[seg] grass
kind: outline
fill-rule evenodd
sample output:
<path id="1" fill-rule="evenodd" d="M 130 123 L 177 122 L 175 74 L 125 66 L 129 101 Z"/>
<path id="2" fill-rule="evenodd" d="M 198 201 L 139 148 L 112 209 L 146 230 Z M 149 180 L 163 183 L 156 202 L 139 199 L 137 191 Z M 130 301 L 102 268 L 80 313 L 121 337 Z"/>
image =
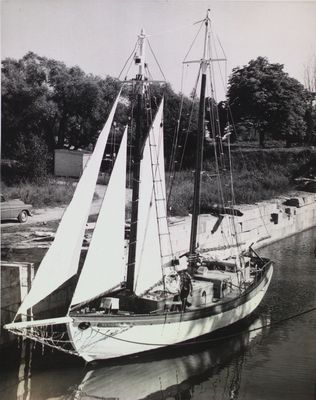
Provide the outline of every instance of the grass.
<path id="1" fill-rule="evenodd" d="M 8 186 L 2 183 L 2 194 L 8 199 L 18 198 L 22 200 L 26 203 L 31 204 L 36 208 L 43 207 L 48 207 L 61 206 L 69 203 L 73 195 L 75 187 L 72 180 L 65 180 L 61 181 L 61 179 L 51 178 L 47 183 L 43 184 L 25 183 L 21 183 L 14 186 Z"/>
<path id="2" fill-rule="evenodd" d="M 255 149 L 252 151 L 245 152 L 236 151 L 232 153 L 234 195 L 236 204 L 252 204 L 256 202 L 273 198 L 290 191 L 294 189 L 296 185 L 293 179 L 297 174 L 298 171 L 303 171 L 305 166 L 312 164 L 316 156 L 315 151 L 307 149 L 287 149 L 283 151 L 279 149 L 269 149 L 261 150 Z M 222 197 L 226 206 L 232 201 L 231 190 L 230 175 L 227 169 L 221 173 L 222 195 L 219 189 L 218 180 L 215 174 L 215 165 L 213 161 L 208 161 L 205 166 L 205 170 L 202 176 L 201 191 L 201 211 L 206 210 L 211 206 L 215 204 L 222 204 Z M 193 194 L 193 173 L 190 171 L 183 171 L 178 173 L 174 183 L 169 201 L 169 212 L 173 215 L 186 215 L 192 210 Z M 228 165 L 226 158 L 225 164 Z"/>
<path id="3" fill-rule="evenodd" d="M 315 173 L 316 157 L 316 150 L 306 149 L 276 149 L 271 148 L 263 150 L 255 149 L 248 151 L 233 150 L 232 159 L 234 174 L 234 189 L 236 204 L 248 203 L 249 204 L 272 198 L 285 193 L 294 188 L 295 184 L 292 178 L 305 173 Z M 35 208 L 42 207 L 50 207 L 67 205 L 71 200 L 75 187 L 74 180 L 68 179 L 50 178 L 48 183 L 40 185 L 25 183 L 13 186 L 2 185 L 2 192 L 8 199 L 19 198 L 27 203 L 31 203 Z M 171 215 L 186 215 L 192 210 L 193 190 L 193 172 L 188 170 L 177 173 L 169 201 L 169 211 Z M 205 172 L 202 177 L 201 206 L 201 211 L 212 205 L 222 203 L 221 196 L 218 187 L 218 182 L 215 176 L 215 164 L 208 160 L 205 164 Z M 222 190 L 226 205 L 232 200 L 230 188 L 230 176 L 226 168 L 222 175 Z M 101 184 L 108 184 L 109 174 L 104 174 L 97 182 Z M 128 205 L 126 214 L 130 215 L 130 205 Z M 227 165 L 227 158 L 224 163 Z"/>

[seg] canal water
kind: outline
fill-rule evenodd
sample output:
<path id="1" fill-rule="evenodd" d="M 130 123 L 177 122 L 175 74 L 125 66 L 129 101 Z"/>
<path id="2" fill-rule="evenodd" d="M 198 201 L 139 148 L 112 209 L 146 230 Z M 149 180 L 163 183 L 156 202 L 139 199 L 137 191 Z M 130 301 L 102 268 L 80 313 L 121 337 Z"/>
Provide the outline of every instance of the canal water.
<path id="1" fill-rule="evenodd" d="M 238 400 L 281 400 L 311 400 L 316 398 L 316 260 L 314 252 L 316 241 L 316 229 L 312 229 L 269 246 L 259 251 L 262 255 L 272 258 L 275 262 L 274 276 L 268 292 L 262 303 L 251 317 L 234 327 L 226 330 L 220 336 L 210 336 L 202 343 L 173 350 L 131 358 L 122 362 L 98 363 L 86 366 L 84 362 L 72 356 L 49 350 L 44 350 L 38 345 L 34 348 L 28 343 L 21 345 L 19 349 L 1 354 L 0 363 L 0 399 L 7 400 L 107 399 L 132 400 L 144 399 L 161 400 Z"/>

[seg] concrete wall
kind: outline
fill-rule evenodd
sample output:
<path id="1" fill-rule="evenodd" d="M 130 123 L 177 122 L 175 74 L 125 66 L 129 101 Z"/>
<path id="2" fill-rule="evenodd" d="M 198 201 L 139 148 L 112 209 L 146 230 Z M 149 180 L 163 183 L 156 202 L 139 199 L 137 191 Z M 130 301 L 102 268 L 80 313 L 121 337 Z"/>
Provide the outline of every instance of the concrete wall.
<path id="1" fill-rule="evenodd" d="M 31 287 L 31 284 L 36 272 L 36 268 L 33 263 L 13 262 L 9 262 L 1 261 L 1 283 L 0 302 L 1 306 L 0 323 L 0 349 L 6 347 L 16 340 L 16 336 L 3 329 L 3 325 L 12 322 L 21 303 Z M 75 287 L 76 277 L 69 280 L 63 285 L 33 307 L 32 311 L 36 319 L 45 318 L 52 318 L 58 316 L 66 315 Z M 26 320 L 26 317 L 22 317 L 22 320 Z"/>
<path id="2" fill-rule="evenodd" d="M 14 335 L 10 334 L 5 330 L 3 329 L 3 325 L 12 321 L 21 303 L 21 299 L 25 297 L 29 290 L 34 274 L 34 268 L 32 264 L 28 263 L 14 262 L 9 263 L 1 262 L 1 288 L 0 297 L 1 310 L 0 333 L 0 347 L 8 344 L 16 338 Z"/>
<path id="3" fill-rule="evenodd" d="M 54 173 L 56 176 L 75 177 L 80 177 L 86 164 L 90 157 L 91 153 L 80 151 L 61 149 L 56 149 L 55 152 L 54 169 Z"/>
<path id="4" fill-rule="evenodd" d="M 210 215 L 201 215 L 199 218 L 199 246 L 202 252 L 206 252 L 211 251 L 219 256 L 223 256 L 235 253 L 232 247 L 236 246 L 236 231 L 238 238 L 238 244 L 244 248 L 255 242 L 254 248 L 258 248 L 273 242 L 303 231 L 316 225 L 316 194 L 301 192 L 299 194 L 292 197 L 288 203 L 293 205 L 282 204 L 290 198 L 278 199 L 259 203 L 255 205 L 245 205 L 237 207 L 244 215 L 240 217 L 233 217 L 226 215 L 214 234 L 212 231 L 218 218 Z M 189 246 L 190 231 L 191 225 L 191 217 L 184 218 L 174 218 L 170 228 L 174 252 L 178 254 L 186 252 Z"/>

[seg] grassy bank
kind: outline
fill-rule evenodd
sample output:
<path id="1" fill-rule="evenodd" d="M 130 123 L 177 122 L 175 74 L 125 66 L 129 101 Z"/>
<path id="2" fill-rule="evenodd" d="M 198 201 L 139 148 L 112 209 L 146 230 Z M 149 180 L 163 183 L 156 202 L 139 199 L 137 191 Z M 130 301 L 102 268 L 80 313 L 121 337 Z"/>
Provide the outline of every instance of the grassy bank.
<path id="1" fill-rule="evenodd" d="M 262 150 L 256 149 L 245 151 L 236 150 L 232 152 L 233 184 L 236 204 L 249 204 L 279 196 L 291 190 L 295 189 L 296 185 L 293 178 L 307 173 L 310 169 L 310 165 L 316 165 L 316 151 L 311 149 L 266 149 Z M 205 170 L 202 176 L 201 211 L 206 211 L 214 203 L 221 204 L 223 197 L 226 205 L 232 200 L 231 191 L 231 183 L 228 158 L 226 154 L 224 158 L 224 163 L 221 174 L 222 192 L 220 191 L 216 175 L 215 162 L 210 160 L 204 165 Z M 178 173 L 172 189 L 169 203 L 171 215 L 185 215 L 192 209 L 193 191 L 193 173 L 190 171 L 183 171 Z"/>
<path id="2" fill-rule="evenodd" d="M 18 198 L 29 204 L 32 204 L 35 208 L 61 206 L 69 203 L 73 195 L 75 187 L 72 180 L 67 180 L 63 181 L 51 178 L 44 184 L 22 183 L 12 186 L 8 186 L 2 183 L 2 192 L 7 199 L 11 199 Z"/>
<path id="3" fill-rule="evenodd" d="M 272 198 L 294 189 L 296 185 L 292 178 L 305 175 L 316 169 L 316 150 L 310 149 L 295 149 L 249 149 L 241 151 L 237 149 L 232 151 L 232 162 L 234 174 L 233 182 L 236 204 L 253 203 L 258 201 Z M 25 183 L 13 186 L 2 185 L 2 192 L 8 199 L 19 198 L 27 203 L 31 203 L 35 208 L 67 205 L 71 200 L 75 187 L 74 180 L 51 178 L 47 183 L 40 185 Z M 192 208 L 193 190 L 193 171 L 183 171 L 178 173 L 172 189 L 169 205 L 171 215 L 187 215 Z M 219 190 L 214 161 L 210 160 L 205 163 L 205 171 L 202 178 L 201 211 L 206 210 L 215 203 L 220 205 L 222 196 Z M 222 192 L 226 205 L 231 199 L 231 186 L 227 155 L 224 160 L 226 169 L 222 174 Z M 99 179 L 98 183 L 107 184 L 110 175 L 106 174 Z"/>

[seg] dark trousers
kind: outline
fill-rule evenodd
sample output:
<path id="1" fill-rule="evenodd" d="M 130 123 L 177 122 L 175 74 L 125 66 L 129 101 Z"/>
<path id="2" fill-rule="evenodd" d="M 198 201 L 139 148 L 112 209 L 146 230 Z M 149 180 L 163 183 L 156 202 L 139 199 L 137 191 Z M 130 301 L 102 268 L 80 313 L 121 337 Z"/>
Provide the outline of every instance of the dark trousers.
<path id="1" fill-rule="evenodd" d="M 187 298 L 189 294 L 189 290 L 183 289 L 182 289 L 180 293 L 180 298 L 182 302 L 182 309 L 183 311 L 187 308 L 185 307 L 190 305 L 191 304 L 187 302 Z"/>

